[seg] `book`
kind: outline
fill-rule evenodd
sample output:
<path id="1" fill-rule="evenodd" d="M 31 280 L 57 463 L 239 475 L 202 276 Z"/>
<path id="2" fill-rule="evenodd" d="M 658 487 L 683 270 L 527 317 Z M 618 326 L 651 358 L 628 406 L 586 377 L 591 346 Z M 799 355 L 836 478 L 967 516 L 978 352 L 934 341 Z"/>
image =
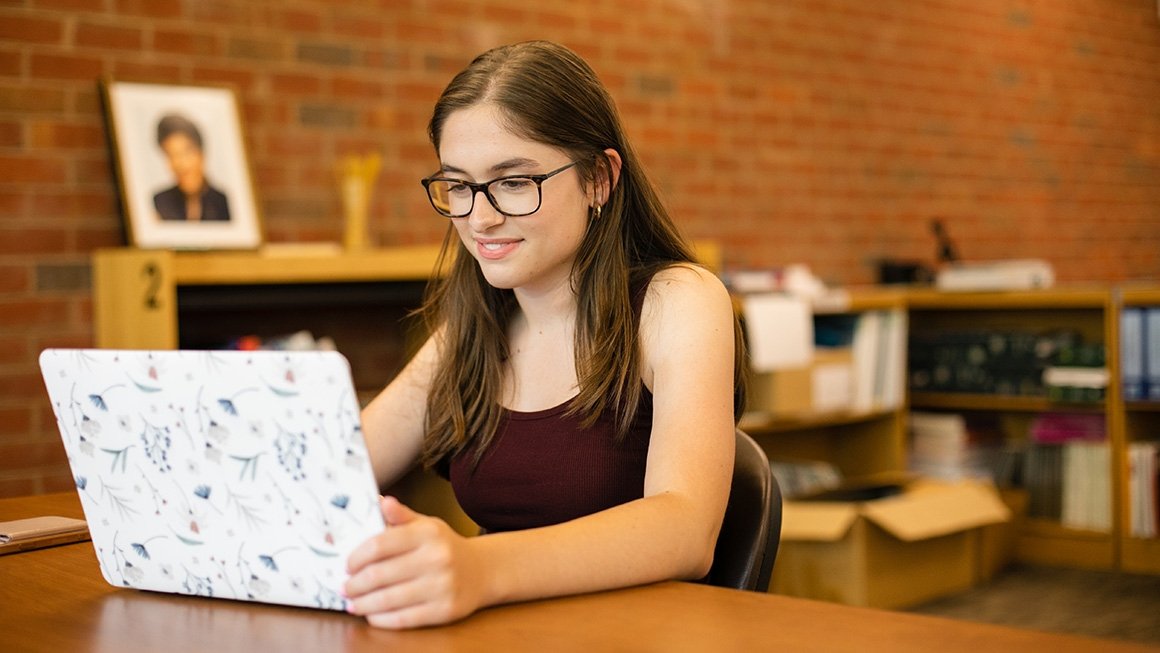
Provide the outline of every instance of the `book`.
<path id="1" fill-rule="evenodd" d="M 1157 461 L 1160 456 L 1160 442 L 1132 442 L 1128 448 L 1129 480 L 1129 513 L 1130 517 L 1129 532 L 1132 537 L 1143 538 L 1154 538 L 1158 537 L 1158 521 L 1160 521 L 1160 498 L 1158 494 L 1160 466 Z"/>
<path id="2" fill-rule="evenodd" d="M 1160 400 L 1160 306 L 1147 307 L 1144 317 L 1143 339 L 1144 365 L 1146 399 L 1154 401 Z"/>
<path id="3" fill-rule="evenodd" d="M 867 411 L 897 408 L 902 405 L 907 377 L 906 369 L 908 320 L 905 312 L 901 310 L 870 310 L 859 315 L 855 326 L 851 343 L 854 370 L 853 377 L 852 408 L 857 411 Z"/>
<path id="4" fill-rule="evenodd" d="M 967 417 L 961 414 L 920 411 L 911 411 L 908 416 L 908 428 L 910 437 L 909 462 L 910 470 L 925 476 L 953 481 L 969 478 L 984 478 L 998 482 L 996 471 L 1000 455 L 1003 449 L 1003 435 L 995 421 L 977 416 Z"/>
<path id="5" fill-rule="evenodd" d="M 1147 398 L 1144 348 L 1144 319 L 1145 309 L 1141 307 L 1124 307 L 1120 315 L 1120 345 L 1122 390 L 1125 401 L 1137 401 Z"/>
<path id="6" fill-rule="evenodd" d="M 1060 520 L 1063 526 L 1076 529 L 1109 533 L 1111 526 L 1111 474 L 1109 449 L 1106 442 L 1075 440 L 1062 445 L 1062 476 Z"/>
<path id="7" fill-rule="evenodd" d="M 1059 521 L 1061 513 L 1062 445 L 1054 444 L 1029 444 L 1025 452 L 1023 475 L 1024 486 L 1028 493 L 1028 517 Z"/>

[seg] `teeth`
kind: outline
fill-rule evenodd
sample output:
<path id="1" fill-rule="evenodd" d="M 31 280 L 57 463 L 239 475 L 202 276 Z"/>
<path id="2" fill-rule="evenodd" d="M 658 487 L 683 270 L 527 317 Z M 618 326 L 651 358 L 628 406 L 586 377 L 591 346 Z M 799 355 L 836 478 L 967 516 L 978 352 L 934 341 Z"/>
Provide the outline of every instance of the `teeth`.
<path id="1" fill-rule="evenodd" d="M 484 243 L 483 246 L 486 249 L 492 251 L 496 251 L 500 249 L 503 245 L 500 243 Z"/>

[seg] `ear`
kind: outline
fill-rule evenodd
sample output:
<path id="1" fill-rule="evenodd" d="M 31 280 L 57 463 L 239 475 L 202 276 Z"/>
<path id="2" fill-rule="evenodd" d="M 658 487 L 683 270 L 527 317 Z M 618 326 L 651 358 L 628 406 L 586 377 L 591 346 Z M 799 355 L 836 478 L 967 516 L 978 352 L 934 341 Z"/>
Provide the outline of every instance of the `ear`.
<path id="1" fill-rule="evenodd" d="M 608 148 L 603 151 L 606 159 L 608 174 L 599 176 L 594 182 L 592 202 L 593 206 L 602 206 L 607 203 L 613 189 L 617 186 L 622 166 L 622 160 L 620 154 L 614 149 Z"/>

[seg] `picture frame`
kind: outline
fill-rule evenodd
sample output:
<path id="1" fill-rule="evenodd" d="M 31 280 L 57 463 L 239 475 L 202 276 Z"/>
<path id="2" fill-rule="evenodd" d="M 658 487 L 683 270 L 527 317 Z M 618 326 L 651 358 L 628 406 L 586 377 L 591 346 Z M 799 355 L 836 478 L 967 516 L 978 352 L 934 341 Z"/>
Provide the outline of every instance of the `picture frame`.
<path id="1" fill-rule="evenodd" d="M 237 97 L 232 89 L 221 87 L 160 84 L 102 79 L 100 86 L 128 242 L 133 247 L 161 249 L 254 249 L 262 244 L 263 232 L 248 159 Z"/>

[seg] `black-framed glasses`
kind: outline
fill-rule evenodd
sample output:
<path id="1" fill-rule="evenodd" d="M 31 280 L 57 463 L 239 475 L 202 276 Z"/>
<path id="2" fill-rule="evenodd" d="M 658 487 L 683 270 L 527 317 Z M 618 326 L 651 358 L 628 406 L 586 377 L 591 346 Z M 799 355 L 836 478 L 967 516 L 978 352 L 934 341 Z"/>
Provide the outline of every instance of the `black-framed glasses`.
<path id="1" fill-rule="evenodd" d="M 547 173 L 535 175 L 516 175 L 500 177 L 486 182 L 474 183 L 459 179 L 432 176 L 421 180 L 433 208 L 441 215 L 452 218 L 465 217 L 472 212 L 476 195 L 482 191 L 492 206 L 500 213 L 509 217 L 517 217 L 529 215 L 538 211 L 542 202 L 542 185 L 544 181 L 578 164 L 579 159 Z"/>

